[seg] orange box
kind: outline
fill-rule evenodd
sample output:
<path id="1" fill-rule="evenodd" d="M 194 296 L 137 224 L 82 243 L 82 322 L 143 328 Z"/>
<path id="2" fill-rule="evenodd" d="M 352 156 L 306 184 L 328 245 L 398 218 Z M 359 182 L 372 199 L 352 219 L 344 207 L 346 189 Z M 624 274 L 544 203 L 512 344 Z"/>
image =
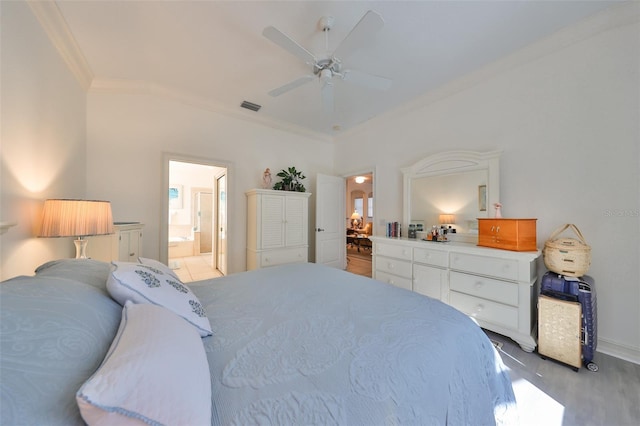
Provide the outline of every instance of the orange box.
<path id="1" fill-rule="evenodd" d="M 479 226 L 478 245 L 483 246 L 515 251 L 537 251 L 536 224 L 537 219 L 486 218 L 478 218 Z"/>

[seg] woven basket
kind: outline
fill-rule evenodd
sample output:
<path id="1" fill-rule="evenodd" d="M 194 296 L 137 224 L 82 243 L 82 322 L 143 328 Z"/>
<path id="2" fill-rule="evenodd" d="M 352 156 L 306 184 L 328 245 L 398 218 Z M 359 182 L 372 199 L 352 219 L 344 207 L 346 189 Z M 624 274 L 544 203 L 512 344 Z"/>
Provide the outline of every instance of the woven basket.
<path id="1" fill-rule="evenodd" d="M 543 251 L 543 255 L 545 266 L 551 271 L 563 275 L 576 277 L 585 275 L 589 268 L 591 263 L 591 248 L 586 242 L 579 229 L 574 224 L 567 224 L 556 230 L 545 243 Z M 568 228 L 572 229 L 579 239 L 569 238 L 556 238 Z"/>

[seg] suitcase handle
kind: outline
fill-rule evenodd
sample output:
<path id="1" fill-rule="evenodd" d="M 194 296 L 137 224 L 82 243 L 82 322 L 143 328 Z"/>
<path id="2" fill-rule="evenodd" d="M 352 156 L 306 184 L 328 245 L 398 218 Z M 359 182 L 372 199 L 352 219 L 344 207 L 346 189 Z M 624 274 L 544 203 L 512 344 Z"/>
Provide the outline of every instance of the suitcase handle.
<path id="1" fill-rule="evenodd" d="M 549 238 L 549 240 L 552 240 L 567 229 L 571 228 L 578 237 L 578 238 L 584 245 L 588 245 L 582 234 L 578 228 L 573 224 L 565 224 L 563 227 L 559 228 L 555 231 L 552 234 Z"/>

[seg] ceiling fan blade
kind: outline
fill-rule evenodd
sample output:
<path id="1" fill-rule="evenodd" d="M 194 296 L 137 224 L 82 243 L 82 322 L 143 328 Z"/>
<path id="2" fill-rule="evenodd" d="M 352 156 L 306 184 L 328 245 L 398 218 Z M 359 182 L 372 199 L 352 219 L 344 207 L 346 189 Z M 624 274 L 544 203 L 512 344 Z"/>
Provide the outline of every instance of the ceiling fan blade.
<path id="1" fill-rule="evenodd" d="M 305 75 L 290 82 L 284 85 L 272 90 L 267 93 L 271 96 L 275 97 L 287 92 L 304 84 L 315 79 L 317 77 L 313 75 Z"/>
<path id="2" fill-rule="evenodd" d="M 384 26 L 384 21 L 381 15 L 373 10 L 369 10 L 361 19 L 335 50 L 333 56 L 340 59 L 346 56 L 351 52 L 362 46 L 366 42 L 373 37 L 374 34 Z"/>
<path id="3" fill-rule="evenodd" d="M 316 59 L 315 56 L 288 36 L 271 25 L 263 30 L 263 36 L 281 47 L 290 53 L 300 58 L 305 62 L 315 63 Z"/>
<path id="4" fill-rule="evenodd" d="M 331 80 L 326 80 L 328 81 L 324 81 L 321 90 L 323 108 L 326 112 L 331 113 L 334 111 L 334 95 L 333 84 Z"/>
<path id="5" fill-rule="evenodd" d="M 355 70 L 346 70 L 343 72 L 344 76 L 343 79 L 348 82 L 375 89 L 380 90 L 388 90 L 391 86 L 393 82 L 392 80 L 385 77 L 378 76 L 370 74 Z"/>

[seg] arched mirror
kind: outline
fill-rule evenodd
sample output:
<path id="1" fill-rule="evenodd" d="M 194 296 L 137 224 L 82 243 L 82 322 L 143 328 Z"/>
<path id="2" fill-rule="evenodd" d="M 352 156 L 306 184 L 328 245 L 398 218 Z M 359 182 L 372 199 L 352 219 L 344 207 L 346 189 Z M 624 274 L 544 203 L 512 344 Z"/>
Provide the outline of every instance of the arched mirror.
<path id="1" fill-rule="evenodd" d="M 404 224 L 421 224 L 425 231 L 433 226 L 450 226 L 456 230 L 457 235 L 455 239 L 474 243 L 477 239 L 477 218 L 490 217 L 493 205 L 499 201 L 499 165 L 500 151 L 495 151 L 482 153 L 469 151 L 451 151 L 430 156 L 402 170 L 404 177 Z"/>

